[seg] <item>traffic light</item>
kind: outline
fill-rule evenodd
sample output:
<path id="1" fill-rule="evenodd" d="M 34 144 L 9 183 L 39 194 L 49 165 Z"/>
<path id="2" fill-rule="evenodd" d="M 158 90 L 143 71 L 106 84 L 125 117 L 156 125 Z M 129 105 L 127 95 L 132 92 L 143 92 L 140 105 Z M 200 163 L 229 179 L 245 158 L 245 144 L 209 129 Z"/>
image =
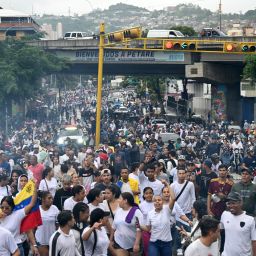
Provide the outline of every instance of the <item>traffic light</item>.
<path id="1" fill-rule="evenodd" d="M 256 48 L 256 44 L 242 44 L 241 46 L 241 50 L 244 52 L 255 52 Z"/>
<path id="2" fill-rule="evenodd" d="M 165 47 L 165 49 L 174 50 L 189 50 L 191 51 L 196 50 L 196 42 L 194 41 L 186 41 L 178 40 L 180 41 L 174 40 L 169 40 L 165 41 L 164 49 Z"/>
<path id="3" fill-rule="evenodd" d="M 108 38 L 109 42 L 119 42 L 124 41 L 128 39 L 132 39 L 139 38 L 141 37 L 142 31 L 141 27 L 134 27 L 132 28 L 123 30 L 109 33 L 110 34 L 106 34 L 107 38 Z"/>
<path id="4" fill-rule="evenodd" d="M 256 43 L 247 43 L 241 42 L 243 43 L 237 42 L 228 42 L 224 43 L 224 52 L 229 53 L 227 52 L 240 53 L 256 53 Z"/>

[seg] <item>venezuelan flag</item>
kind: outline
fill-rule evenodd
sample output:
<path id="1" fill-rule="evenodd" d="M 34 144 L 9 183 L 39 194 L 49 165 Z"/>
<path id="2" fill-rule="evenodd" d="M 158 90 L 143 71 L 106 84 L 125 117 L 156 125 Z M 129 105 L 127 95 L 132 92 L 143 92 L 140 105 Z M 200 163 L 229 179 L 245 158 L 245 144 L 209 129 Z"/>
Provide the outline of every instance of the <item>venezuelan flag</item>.
<path id="1" fill-rule="evenodd" d="M 19 210 L 27 206 L 31 201 L 33 195 L 36 188 L 35 184 L 31 179 L 25 186 L 22 190 L 14 199 L 14 205 L 15 203 L 14 211 Z M 39 207 L 39 203 L 37 202 L 30 212 L 23 220 L 21 224 L 20 231 L 22 233 L 27 231 L 30 229 L 36 228 L 38 226 L 42 225 L 42 221 Z"/>

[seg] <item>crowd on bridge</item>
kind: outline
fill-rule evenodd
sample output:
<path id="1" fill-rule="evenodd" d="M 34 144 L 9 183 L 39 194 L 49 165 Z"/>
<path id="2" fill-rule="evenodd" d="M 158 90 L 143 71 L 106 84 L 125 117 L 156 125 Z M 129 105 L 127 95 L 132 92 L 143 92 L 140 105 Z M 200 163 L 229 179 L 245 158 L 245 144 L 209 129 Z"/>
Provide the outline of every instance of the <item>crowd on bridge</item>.
<path id="1" fill-rule="evenodd" d="M 1 133 L 0 148 L 0 255 L 59 255 L 68 256 L 83 255 L 119 256 L 138 255 L 153 256 L 158 255 L 215 256 L 256 256 L 256 231 L 255 227 L 256 207 L 256 124 L 245 121 L 241 129 L 235 129 L 227 122 L 209 122 L 205 125 L 189 122 L 167 122 L 165 126 L 154 124 L 150 115 L 142 116 L 137 119 L 107 115 L 102 121 L 101 140 L 99 147 L 94 147 L 95 125 L 95 108 L 96 98 L 77 89 L 76 93 L 67 92 L 60 112 L 55 117 L 57 122 L 39 121 L 27 122 L 7 136 Z M 56 142 L 61 121 L 73 125 L 87 133 L 87 142 L 79 146 L 69 140 L 64 147 L 59 147 Z M 161 134 L 176 134 L 167 141 L 163 141 Z M 136 111 L 141 114 L 147 106 L 140 103 Z M 83 95 L 84 99 L 80 101 L 79 95 Z"/>

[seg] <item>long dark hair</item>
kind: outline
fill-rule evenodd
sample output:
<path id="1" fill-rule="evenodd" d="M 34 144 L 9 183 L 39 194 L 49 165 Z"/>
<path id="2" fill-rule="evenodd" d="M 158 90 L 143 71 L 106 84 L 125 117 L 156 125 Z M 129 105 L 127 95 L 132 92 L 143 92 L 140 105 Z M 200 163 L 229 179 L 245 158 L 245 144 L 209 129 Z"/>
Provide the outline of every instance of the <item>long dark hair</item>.
<path id="1" fill-rule="evenodd" d="M 135 206 L 134 198 L 132 194 L 128 192 L 124 192 L 122 193 L 121 194 L 122 198 L 128 201 L 126 202 L 131 206 Z"/>
<path id="2" fill-rule="evenodd" d="M 82 234 L 84 230 L 87 226 L 87 223 L 81 222 L 80 217 L 80 212 L 84 212 L 89 209 L 88 205 L 83 202 L 79 202 L 74 206 L 73 211 L 73 213 L 75 221 L 75 223 L 73 229 L 78 231 L 79 232 L 81 245 L 82 255 L 85 255 L 85 252 L 83 243 Z"/>
<path id="3" fill-rule="evenodd" d="M 47 167 L 43 170 L 42 175 L 42 179 L 45 179 L 47 176 L 52 170 L 52 168 L 51 167 Z"/>
<path id="4" fill-rule="evenodd" d="M 207 208 L 205 203 L 201 200 L 198 200 L 193 203 L 193 207 L 197 213 L 198 215 L 198 220 L 200 221 L 204 215 L 207 215 Z"/>

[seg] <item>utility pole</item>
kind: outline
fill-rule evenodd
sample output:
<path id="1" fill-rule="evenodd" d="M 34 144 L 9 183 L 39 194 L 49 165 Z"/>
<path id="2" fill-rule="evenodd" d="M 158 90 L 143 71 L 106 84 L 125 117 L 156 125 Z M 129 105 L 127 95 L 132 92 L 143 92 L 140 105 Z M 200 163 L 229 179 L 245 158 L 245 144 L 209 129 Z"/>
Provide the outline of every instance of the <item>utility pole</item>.
<path id="1" fill-rule="evenodd" d="M 221 0 L 220 0 L 219 5 L 219 28 L 221 31 L 222 27 L 222 5 Z"/>
<path id="2" fill-rule="evenodd" d="M 96 115 L 96 126 L 95 143 L 96 147 L 98 147 L 100 143 L 100 129 L 101 115 L 101 111 L 102 91 L 102 84 L 103 72 L 104 52 L 104 48 L 105 32 L 105 28 L 104 23 L 101 23 L 100 28 L 100 34 L 99 51 L 98 70 L 98 77 L 97 96 Z"/>

